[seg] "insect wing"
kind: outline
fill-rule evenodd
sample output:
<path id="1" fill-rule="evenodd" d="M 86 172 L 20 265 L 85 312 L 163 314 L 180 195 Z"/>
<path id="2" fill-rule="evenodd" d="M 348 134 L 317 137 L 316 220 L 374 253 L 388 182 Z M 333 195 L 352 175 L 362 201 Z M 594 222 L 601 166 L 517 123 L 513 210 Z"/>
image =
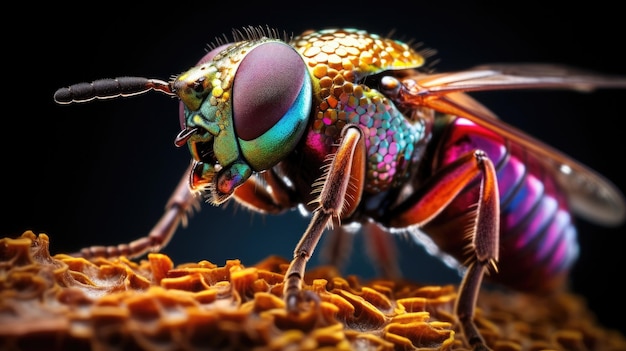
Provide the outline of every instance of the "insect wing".
<path id="1" fill-rule="evenodd" d="M 533 64 L 520 65 L 501 65 L 481 66 L 465 71 L 414 77 L 415 85 L 411 87 L 409 93 L 423 106 L 427 106 L 441 112 L 457 115 L 468 119 L 503 136 L 527 149 L 552 172 L 568 194 L 573 212 L 586 219 L 604 225 L 620 225 L 626 218 L 626 200 L 617 187 L 607 179 L 563 153 L 499 119 L 489 110 L 463 92 L 523 89 L 570 89 L 586 92 L 601 88 L 626 88 L 626 78 L 597 75 L 560 66 Z"/>
<path id="2" fill-rule="evenodd" d="M 619 77 L 603 75 L 563 66 L 544 64 L 498 64 L 494 65 L 481 65 L 468 70 L 450 73 L 435 74 L 422 77 L 417 82 L 422 91 L 418 93 L 431 96 L 436 95 L 447 94 L 451 92 L 463 92 L 526 89 L 568 89 L 588 92 L 602 88 L 626 88 L 626 77 Z"/>

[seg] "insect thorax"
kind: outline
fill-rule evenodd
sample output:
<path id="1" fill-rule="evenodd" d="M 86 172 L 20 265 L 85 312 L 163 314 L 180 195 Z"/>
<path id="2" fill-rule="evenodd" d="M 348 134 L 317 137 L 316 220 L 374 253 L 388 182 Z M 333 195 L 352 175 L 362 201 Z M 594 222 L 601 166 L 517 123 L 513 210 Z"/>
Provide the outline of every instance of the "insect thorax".
<path id="1" fill-rule="evenodd" d="M 313 82 L 314 97 L 313 109 L 309 132 L 306 137 L 306 146 L 322 159 L 327 154 L 332 153 L 340 137 L 341 131 L 346 124 L 358 125 L 363 132 L 367 151 L 367 175 L 365 192 L 377 193 L 404 183 L 411 174 L 411 169 L 417 158 L 416 151 L 417 145 L 425 136 L 425 124 L 421 119 L 412 120 L 401 113 L 391 100 L 378 91 L 361 83 L 365 77 L 388 70 L 412 69 L 422 65 L 425 58 L 404 43 L 389 39 L 385 39 L 362 31 L 340 30 L 327 30 L 307 33 L 293 40 L 292 44 L 303 57 Z"/>

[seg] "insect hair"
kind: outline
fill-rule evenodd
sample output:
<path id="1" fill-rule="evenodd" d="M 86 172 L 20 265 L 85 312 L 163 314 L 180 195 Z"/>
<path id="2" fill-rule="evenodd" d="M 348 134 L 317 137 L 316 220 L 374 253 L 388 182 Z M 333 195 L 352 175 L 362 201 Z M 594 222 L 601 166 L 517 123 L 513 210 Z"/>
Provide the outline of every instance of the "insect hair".
<path id="1" fill-rule="evenodd" d="M 286 42 L 290 41 L 294 34 L 288 35 L 286 31 L 280 31 L 279 29 L 270 27 L 269 25 L 264 26 L 251 26 L 253 25 L 240 28 L 233 28 L 230 39 L 224 32 L 222 35 L 215 38 L 207 46 L 207 52 L 208 52 L 220 46 L 231 43 L 242 41 L 251 41 L 258 40 L 262 38 L 266 38 L 282 40 Z"/>
<path id="2" fill-rule="evenodd" d="M 412 49 L 421 55 L 427 61 L 425 66 L 419 68 L 422 72 L 430 74 L 430 73 L 434 73 L 434 67 L 440 60 L 434 57 L 438 54 L 436 49 L 428 47 L 425 47 L 423 42 L 418 41 L 414 38 L 396 37 L 395 35 L 396 29 L 391 29 L 385 36 L 385 38 L 389 39 L 402 41 L 406 44 Z"/>

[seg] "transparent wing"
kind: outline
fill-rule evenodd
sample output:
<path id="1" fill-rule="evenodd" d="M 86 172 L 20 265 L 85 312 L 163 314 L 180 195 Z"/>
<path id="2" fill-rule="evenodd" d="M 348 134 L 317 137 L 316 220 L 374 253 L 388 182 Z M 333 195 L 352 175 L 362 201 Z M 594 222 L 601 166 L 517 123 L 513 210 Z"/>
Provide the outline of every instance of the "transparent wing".
<path id="1" fill-rule="evenodd" d="M 538 64 L 512 64 L 510 65 L 484 65 L 465 71 L 428 75 L 417 75 L 402 79 L 401 84 L 394 88 L 396 98 L 405 103 L 429 107 L 441 112 L 461 116 L 497 133 L 524 147 L 536 156 L 555 177 L 569 194 L 573 212 L 586 219 L 604 225 L 620 225 L 626 218 L 626 202 L 624 196 L 614 184 L 599 174 L 552 147 L 495 117 L 493 113 L 464 92 L 522 89 L 569 89 L 584 92 L 602 88 L 622 89 L 626 88 L 626 77 L 618 77 L 602 75 L 561 66 Z"/>
<path id="2" fill-rule="evenodd" d="M 601 88 L 614 88 L 621 89 L 626 88 L 626 77 L 619 77 L 604 75 L 565 66 L 542 64 L 496 64 L 477 66 L 469 70 L 450 73 L 436 74 L 423 77 L 416 82 L 423 89 L 420 93 L 430 95 L 440 95 L 452 92 L 465 92 L 522 89 L 568 89 L 588 92 Z"/>

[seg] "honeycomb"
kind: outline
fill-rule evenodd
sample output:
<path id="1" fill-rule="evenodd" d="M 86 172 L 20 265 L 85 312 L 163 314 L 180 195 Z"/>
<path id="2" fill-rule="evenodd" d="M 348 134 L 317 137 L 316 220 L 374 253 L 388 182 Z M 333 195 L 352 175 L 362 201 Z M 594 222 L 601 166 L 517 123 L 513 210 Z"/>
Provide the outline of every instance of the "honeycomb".
<path id="1" fill-rule="evenodd" d="M 206 261 L 176 264 L 165 254 L 154 253 L 141 260 L 130 260 L 124 257 L 83 259 L 49 252 L 50 236 L 27 231 L 17 238 L 0 238 L 0 349 L 9 351 L 48 350 L 259 350 L 467 350 L 453 314 L 457 285 L 435 286 L 400 280 L 362 280 L 354 276 L 342 276 L 334 267 L 321 267 L 307 271 L 304 288 L 308 297 L 298 314 L 287 313 L 282 297 L 283 279 L 289 260 L 271 256 L 255 265 L 244 265 L 240 260 L 230 260 L 221 265 Z M 526 295 L 521 293 L 483 290 L 479 297 L 475 320 L 489 347 L 496 351 L 539 350 L 626 350 L 626 338 L 619 333 L 602 327 L 580 297 L 567 293 L 546 297 Z"/>

